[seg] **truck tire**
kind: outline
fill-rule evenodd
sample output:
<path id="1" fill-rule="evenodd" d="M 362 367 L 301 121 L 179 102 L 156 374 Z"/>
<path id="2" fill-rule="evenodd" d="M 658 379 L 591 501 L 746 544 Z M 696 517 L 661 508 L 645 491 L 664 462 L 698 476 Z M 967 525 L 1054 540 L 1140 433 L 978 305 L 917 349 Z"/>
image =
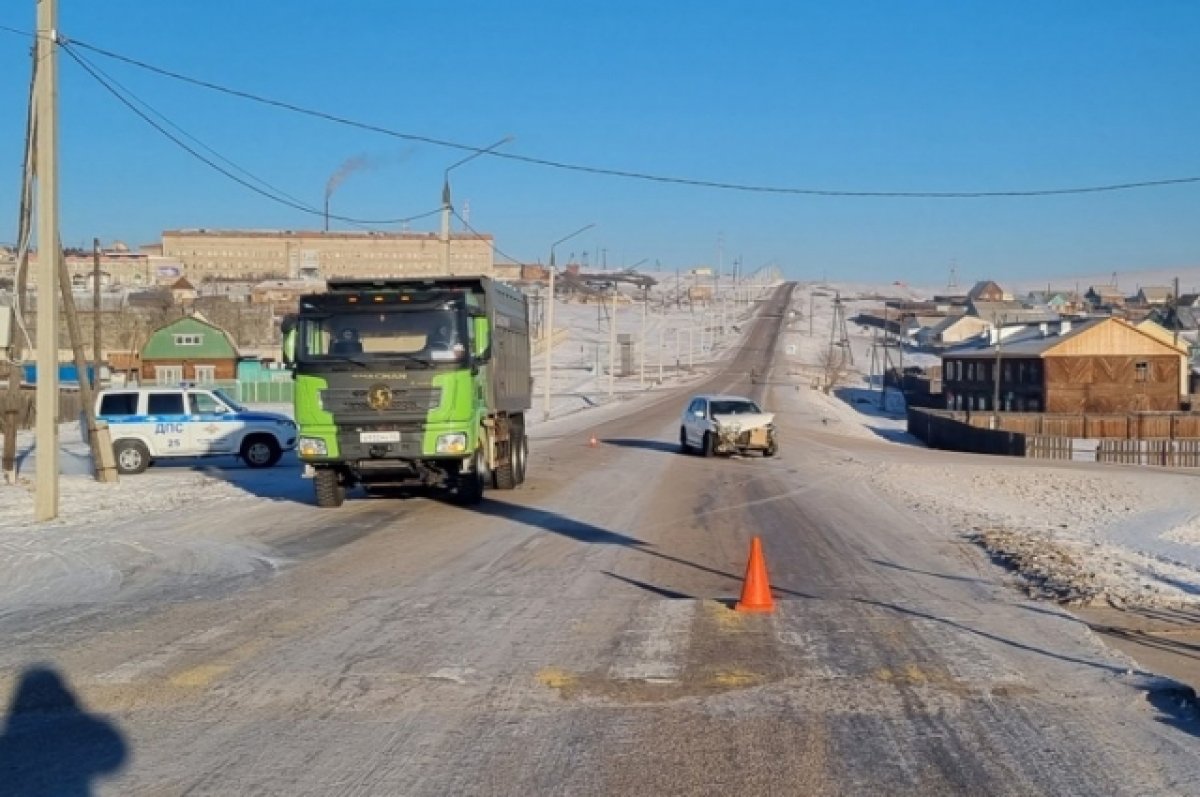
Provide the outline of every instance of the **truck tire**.
<path id="1" fill-rule="evenodd" d="M 710 457 L 714 456 L 716 452 L 715 443 L 715 439 L 711 432 L 705 432 L 702 439 L 702 447 L 701 452 L 704 457 Z"/>
<path id="2" fill-rule="evenodd" d="M 771 440 L 766 449 L 764 449 L 762 453 L 763 457 L 774 457 L 778 452 L 778 444 L 773 440 Z"/>
<path id="3" fill-rule="evenodd" d="M 149 452 L 145 445 L 138 440 L 118 440 L 113 443 L 113 449 L 117 472 L 121 475 L 134 475 L 143 473 L 148 467 L 151 460 Z"/>
<path id="4" fill-rule="evenodd" d="M 517 476 L 516 461 L 518 441 L 516 437 L 517 432 L 513 430 L 510 437 L 505 446 L 506 452 L 505 456 L 497 461 L 492 477 L 494 488 L 502 490 L 513 490 L 517 485 Z"/>
<path id="5" fill-rule="evenodd" d="M 483 498 L 485 487 L 485 480 L 490 477 L 486 472 L 485 461 L 482 450 L 477 450 L 473 458 L 471 471 L 462 471 L 457 475 L 453 495 L 455 502 L 464 506 L 472 506 L 478 504 Z"/>
<path id="6" fill-rule="evenodd" d="M 528 439 L 522 426 L 519 433 L 519 440 L 515 449 L 516 463 L 516 469 L 517 485 L 523 484 L 526 481 L 528 461 L 528 450 L 529 452 Z"/>
<path id="7" fill-rule="evenodd" d="M 281 448 L 275 438 L 264 434 L 256 434 L 246 438 L 241 447 L 240 456 L 249 468 L 262 468 L 271 467 L 278 463 L 282 455 Z"/>
<path id="8" fill-rule="evenodd" d="M 680 452 L 685 455 L 689 455 L 693 453 L 692 447 L 688 444 L 687 440 L 686 429 L 681 426 L 680 433 Z"/>
<path id="9" fill-rule="evenodd" d="M 338 472 L 331 468 L 319 468 L 315 472 L 313 482 L 317 506 L 324 508 L 333 508 L 341 506 L 346 496 L 345 486 L 341 483 Z"/>

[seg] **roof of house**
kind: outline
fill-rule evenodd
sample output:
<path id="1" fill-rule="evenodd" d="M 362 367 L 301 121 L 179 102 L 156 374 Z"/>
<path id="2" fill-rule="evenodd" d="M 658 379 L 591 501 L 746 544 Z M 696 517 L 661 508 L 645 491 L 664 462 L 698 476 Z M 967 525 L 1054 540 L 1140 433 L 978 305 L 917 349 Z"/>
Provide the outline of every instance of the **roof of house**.
<path id="1" fill-rule="evenodd" d="M 991 301 L 973 300 L 970 304 L 970 314 L 992 323 L 1057 321 L 1059 317 L 1057 313 L 1047 308 L 1029 308 L 1016 301 Z"/>
<path id="2" fill-rule="evenodd" d="M 203 337 L 198 345 L 187 347 L 186 354 L 192 358 L 217 358 L 236 357 L 238 353 L 236 344 L 225 330 L 198 314 L 195 314 L 176 319 L 158 328 L 151 333 L 141 351 L 143 359 L 175 359 L 179 357 L 179 349 L 171 336 L 178 334 L 199 334 Z"/>
<path id="3" fill-rule="evenodd" d="M 171 291 L 180 290 L 195 290 L 195 287 L 184 277 L 182 276 L 170 286 Z"/>
<path id="4" fill-rule="evenodd" d="M 1087 293 L 1103 299 L 1107 299 L 1111 298 L 1123 300 L 1125 296 L 1120 289 L 1115 285 L 1105 285 L 1094 285 L 1090 287 Z"/>
<path id="5" fill-rule="evenodd" d="M 986 292 L 998 292 L 1003 295 L 1003 291 L 998 284 L 990 280 L 980 280 L 970 290 L 966 296 L 970 299 L 977 299 Z"/>
<path id="6" fill-rule="evenodd" d="M 1172 288 L 1167 286 L 1145 286 L 1140 289 L 1139 293 L 1146 301 L 1167 301 L 1171 299 L 1173 294 Z"/>
<path id="7" fill-rule="evenodd" d="M 1039 357 L 1068 340 L 1104 324 L 1119 324 L 1181 354 L 1185 354 L 1188 348 L 1185 343 L 1173 344 L 1170 332 L 1162 331 L 1161 335 L 1133 325 L 1122 319 L 1107 317 L 1092 317 L 1086 319 L 1026 327 L 1001 339 L 999 357 Z M 969 358 L 997 358 L 997 346 L 988 339 L 971 341 L 944 352 L 942 357 Z M 1069 325 L 1065 333 L 1061 331 L 1064 323 Z"/>

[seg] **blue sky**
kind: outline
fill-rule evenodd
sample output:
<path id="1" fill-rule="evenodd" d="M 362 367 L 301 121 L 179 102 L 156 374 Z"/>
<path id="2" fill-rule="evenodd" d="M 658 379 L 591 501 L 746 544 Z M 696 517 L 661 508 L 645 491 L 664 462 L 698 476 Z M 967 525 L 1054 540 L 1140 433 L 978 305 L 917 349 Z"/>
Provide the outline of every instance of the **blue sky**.
<path id="1" fill-rule="evenodd" d="M 68 37 L 203 79 L 399 131 L 483 147 L 512 134 L 506 152 L 574 164 L 738 184 L 857 191 L 1009 191 L 1200 176 L 1200 4 L 1184 0 L 1148 2 L 706 2 L 434 3 L 211 0 L 205 3 L 59 0 L 60 27 Z M 774 262 L 790 276 L 939 283 L 955 263 L 961 281 L 1200 265 L 1200 183 L 1124 192 L 1037 198 L 939 199 L 832 198 L 715 190 L 564 171 L 483 156 L 452 172 L 453 197 L 474 228 L 494 234 L 499 251 L 524 261 L 547 260 L 549 243 L 590 222 L 597 226 L 557 250 L 616 266 L 658 262 L 665 268 L 741 260 L 746 271 Z M 119 104 L 65 54 L 60 58 L 62 235 L 69 246 L 101 239 L 145 244 L 174 227 L 319 228 L 323 221 L 248 192 L 180 150 Z M 464 153 L 333 125 L 185 85 L 82 50 L 84 56 L 182 129 L 259 178 L 318 208 L 328 180 L 345 161 L 362 156 L 368 166 L 347 176 L 332 197 L 331 212 L 358 218 L 402 218 L 437 209 L 443 170 Z M 27 38 L 0 31 L 0 222 L 0 241 L 14 239 L 29 61 Z M 28 31 L 34 27 L 34 0 L 13 0 L 0 9 L 0 25 Z M 436 230 L 436 217 L 414 222 L 410 229 Z"/>

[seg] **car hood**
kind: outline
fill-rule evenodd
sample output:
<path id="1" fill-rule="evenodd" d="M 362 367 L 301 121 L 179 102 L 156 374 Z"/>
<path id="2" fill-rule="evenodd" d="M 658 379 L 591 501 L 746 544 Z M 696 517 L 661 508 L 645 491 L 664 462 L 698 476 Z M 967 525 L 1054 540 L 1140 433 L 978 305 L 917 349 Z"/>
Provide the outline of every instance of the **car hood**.
<path id="1" fill-rule="evenodd" d="M 765 426 L 773 422 L 774 413 L 743 413 L 734 415 L 714 415 L 713 419 L 720 428 L 735 431 L 746 431 Z"/>
<path id="2" fill-rule="evenodd" d="M 292 422 L 291 418 L 283 414 L 265 411 L 255 411 L 250 411 L 234 413 L 236 420 L 248 422 L 257 422 L 261 423 L 270 422 L 285 421 Z"/>

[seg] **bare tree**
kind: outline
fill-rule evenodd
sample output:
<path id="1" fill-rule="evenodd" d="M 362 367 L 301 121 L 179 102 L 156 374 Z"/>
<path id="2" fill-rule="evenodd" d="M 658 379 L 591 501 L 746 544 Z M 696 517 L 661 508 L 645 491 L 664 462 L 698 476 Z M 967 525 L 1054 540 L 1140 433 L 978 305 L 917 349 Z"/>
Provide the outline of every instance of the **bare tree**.
<path id="1" fill-rule="evenodd" d="M 839 346 L 832 346 L 820 355 L 820 365 L 823 377 L 822 384 L 823 393 L 829 394 L 838 386 L 845 382 L 849 374 L 849 368 L 846 354 L 843 348 Z"/>

